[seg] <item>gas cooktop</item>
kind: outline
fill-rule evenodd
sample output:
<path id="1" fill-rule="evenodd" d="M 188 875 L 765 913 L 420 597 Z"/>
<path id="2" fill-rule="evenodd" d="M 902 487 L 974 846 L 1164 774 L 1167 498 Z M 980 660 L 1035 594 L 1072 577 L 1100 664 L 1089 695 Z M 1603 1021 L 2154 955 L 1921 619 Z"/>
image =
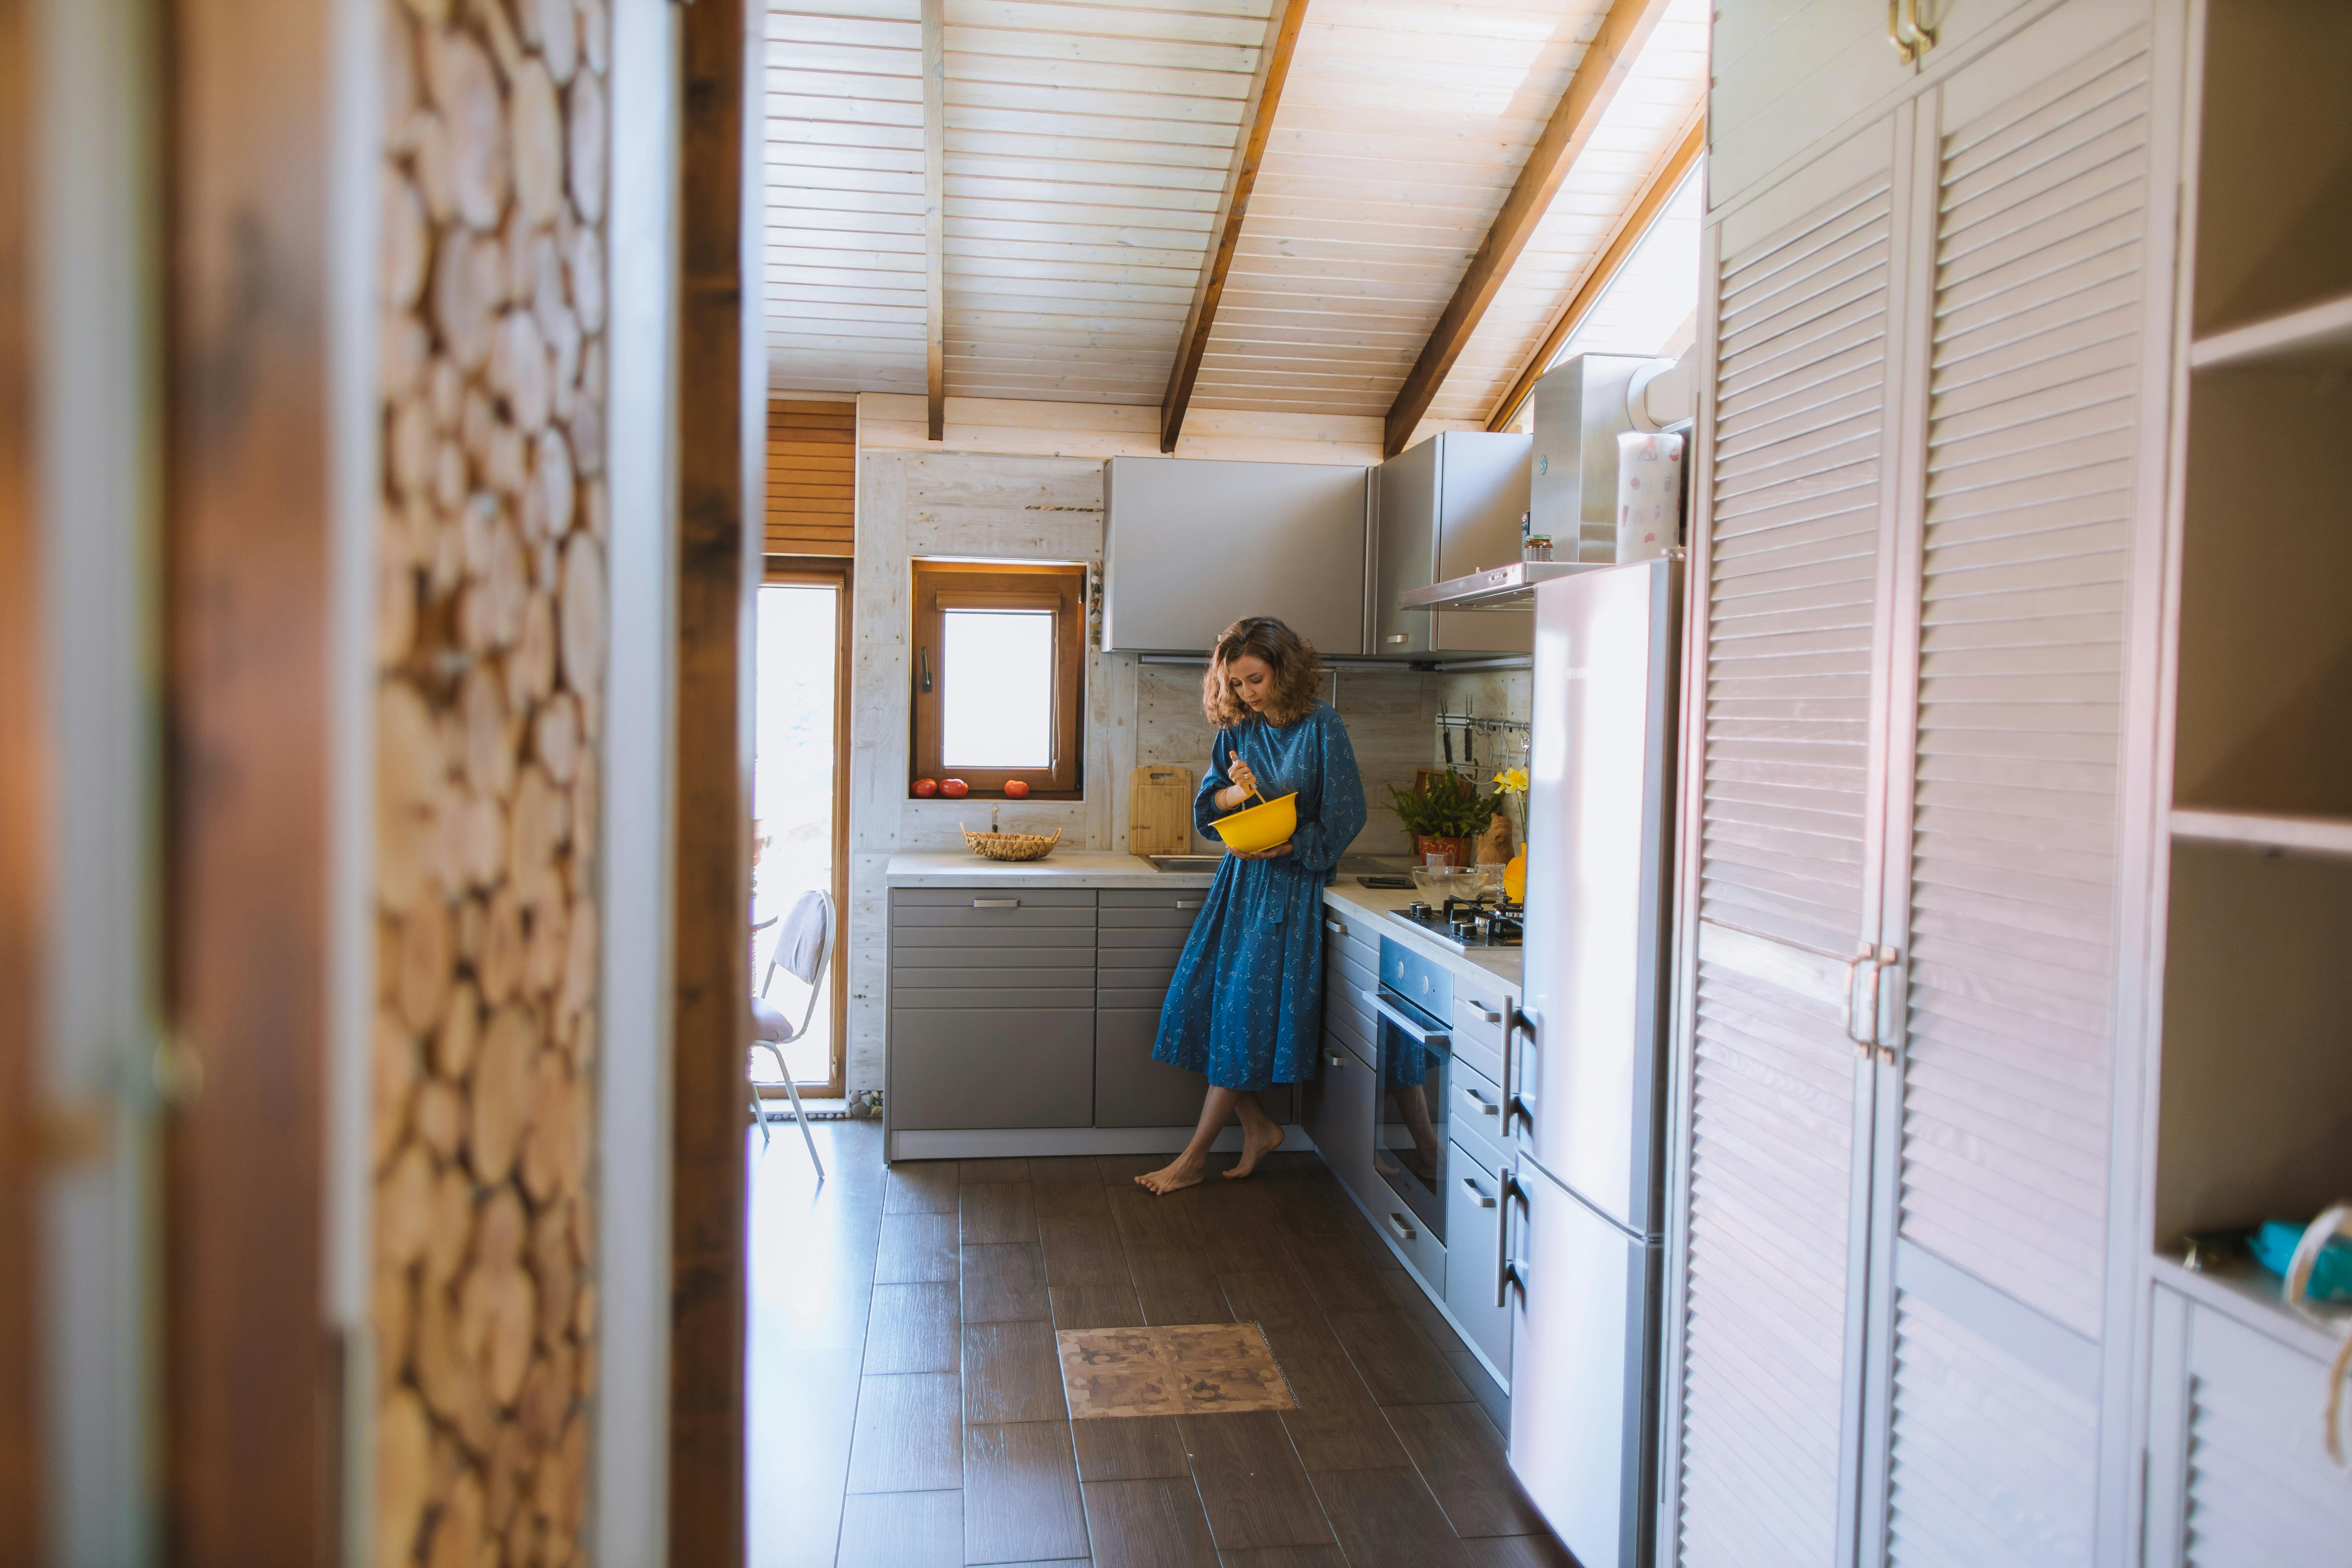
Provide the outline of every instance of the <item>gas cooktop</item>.
<path id="1" fill-rule="evenodd" d="M 1458 951 L 1519 946 L 1523 938 L 1524 906 L 1449 900 L 1438 906 L 1418 901 L 1388 912 L 1391 917 L 1433 936 Z"/>

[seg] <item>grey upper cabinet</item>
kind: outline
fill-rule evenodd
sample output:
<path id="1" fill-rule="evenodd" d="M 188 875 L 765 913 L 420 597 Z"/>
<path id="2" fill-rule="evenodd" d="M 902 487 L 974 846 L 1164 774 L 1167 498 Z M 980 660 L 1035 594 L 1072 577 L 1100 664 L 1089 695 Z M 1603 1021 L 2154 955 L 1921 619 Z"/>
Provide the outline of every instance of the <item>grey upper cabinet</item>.
<path id="1" fill-rule="evenodd" d="M 1325 654 L 1366 653 L 1370 469 L 1357 467 L 1117 457 L 1105 465 L 1104 648 L 1112 652 L 1202 652 L 1232 622 L 1254 614 L 1279 617 Z"/>
<path id="2" fill-rule="evenodd" d="M 1378 476 L 1374 602 L 1375 653 L 1412 658 L 1444 652 L 1527 653 L 1533 647 L 1531 613 L 1399 610 L 1399 595 L 1437 582 L 1508 564 L 1520 559 L 1522 515 L 1529 506 L 1531 437 L 1514 433 L 1444 432 L 1381 464 Z"/>

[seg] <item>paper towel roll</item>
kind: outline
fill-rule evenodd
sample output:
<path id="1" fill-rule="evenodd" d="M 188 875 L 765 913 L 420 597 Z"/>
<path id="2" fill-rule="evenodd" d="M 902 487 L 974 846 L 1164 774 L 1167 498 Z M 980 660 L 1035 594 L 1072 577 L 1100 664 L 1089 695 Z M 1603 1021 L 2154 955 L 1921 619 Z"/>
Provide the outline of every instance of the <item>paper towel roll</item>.
<path id="1" fill-rule="evenodd" d="M 1616 560 L 1620 563 L 1662 556 L 1678 542 L 1682 490 L 1684 438 L 1680 434 L 1656 434 L 1630 431 L 1619 434 Z"/>

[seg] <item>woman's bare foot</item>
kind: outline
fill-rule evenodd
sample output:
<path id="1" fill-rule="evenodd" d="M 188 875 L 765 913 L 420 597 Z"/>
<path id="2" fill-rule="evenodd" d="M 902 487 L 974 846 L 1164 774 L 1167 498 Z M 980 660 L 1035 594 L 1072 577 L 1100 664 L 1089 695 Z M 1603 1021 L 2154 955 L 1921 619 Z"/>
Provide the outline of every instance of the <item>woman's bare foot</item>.
<path id="1" fill-rule="evenodd" d="M 1253 1173 L 1259 1161 L 1280 1146 L 1285 1137 L 1280 1126 L 1270 1119 L 1262 1116 L 1253 1121 L 1245 1118 L 1244 1129 L 1244 1147 L 1236 1164 L 1222 1173 L 1225 1180 L 1244 1179 Z"/>
<path id="2" fill-rule="evenodd" d="M 1135 1182 L 1156 1194 L 1162 1195 L 1199 1184 L 1204 1176 L 1205 1162 L 1186 1152 L 1170 1164 L 1159 1170 L 1136 1176 Z"/>

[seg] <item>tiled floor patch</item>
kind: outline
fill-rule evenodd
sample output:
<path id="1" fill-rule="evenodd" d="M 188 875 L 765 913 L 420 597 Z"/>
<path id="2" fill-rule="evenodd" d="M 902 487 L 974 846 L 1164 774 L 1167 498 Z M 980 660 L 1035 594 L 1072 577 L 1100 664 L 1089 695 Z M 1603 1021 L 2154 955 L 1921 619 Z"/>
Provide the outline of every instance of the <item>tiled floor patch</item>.
<path id="1" fill-rule="evenodd" d="M 1256 1323 L 1227 1323 L 1058 1331 L 1056 1341 L 1070 1415 L 1074 1419 L 1233 1413 L 1294 1409 L 1297 1404 Z"/>

